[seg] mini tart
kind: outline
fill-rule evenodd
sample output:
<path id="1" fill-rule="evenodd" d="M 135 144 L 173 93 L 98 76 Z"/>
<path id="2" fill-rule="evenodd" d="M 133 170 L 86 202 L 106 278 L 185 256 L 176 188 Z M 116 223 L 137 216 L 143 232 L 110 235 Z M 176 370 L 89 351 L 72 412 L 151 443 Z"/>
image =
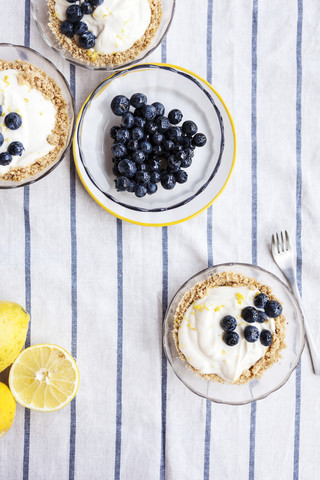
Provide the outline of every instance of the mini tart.
<path id="1" fill-rule="evenodd" d="M 173 335 L 176 347 L 180 357 L 184 360 L 189 368 L 205 379 L 215 382 L 224 383 L 228 383 L 217 374 L 203 374 L 196 369 L 189 363 L 179 347 L 179 328 L 188 309 L 195 301 L 203 298 L 206 296 L 208 288 L 223 286 L 239 287 L 243 286 L 247 287 L 251 290 L 259 290 L 259 292 L 264 293 L 268 296 L 270 300 L 279 300 L 273 295 L 270 287 L 262 284 L 255 279 L 247 277 L 241 274 L 230 272 L 223 272 L 212 275 L 205 280 L 197 283 L 188 291 L 184 295 L 179 304 L 175 312 L 174 321 Z M 281 358 L 280 351 L 287 346 L 284 344 L 285 334 L 285 318 L 282 313 L 280 316 L 274 319 L 275 323 L 275 333 L 273 336 L 273 343 L 268 347 L 264 356 L 248 369 L 243 371 L 240 377 L 232 384 L 243 384 L 251 381 L 256 378 L 260 378 L 263 373 Z"/>
<path id="2" fill-rule="evenodd" d="M 0 71 L 13 69 L 18 71 L 18 82 L 27 83 L 31 88 L 39 91 L 48 100 L 52 102 L 57 112 L 54 127 L 50 134 L 47 138 L 47 142 L 54 147 L 45 155 L 37 159 L 27 166 L 23 167 L 16 166 L 11 168 L 5 173 L 0 176 L 0 180 L 19 182 L 35 175 L 46 169 L 51 164 L 55 161 L 61 152 L 66 146 L 70 128 L 70 123 L 68 115 L 68 108 L 67 103 L 63 96 L 60 88 L 52 78 L 47 75 L 44 71 L 34 65 L 24 61 L 16 60 L 11 62 L 0 60 Z"/>
<path id="3" fill-rule="evenodd" d="M 55 0 L 48 0 L 50 21 L 49 26 L 61 46 L 66 50 L 77 60 L 100 67 L 109 66 L 111 67 L 124 64 L 134 60 L 136 57 L 148 47 L 160 26 L 162 14 L 162 9 L 161 0 L 149 0 L 151 12 L 151 18 L 150 23 L 143 36 L 131 46 L 132 47 L 122 52 L 117 52 L 109 55 L 99 53 L 95 51 L 83 49 L 77 44 L 73 38 L 69 38 L 60 32 L 60 26 L 62 22 L 58 19 L 55 10 Z"/>

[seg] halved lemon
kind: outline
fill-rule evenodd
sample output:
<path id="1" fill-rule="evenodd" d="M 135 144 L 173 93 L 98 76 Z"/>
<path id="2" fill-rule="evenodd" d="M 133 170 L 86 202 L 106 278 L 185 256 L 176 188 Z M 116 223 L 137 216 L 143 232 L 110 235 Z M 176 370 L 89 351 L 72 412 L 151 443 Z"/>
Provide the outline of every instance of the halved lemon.
<path id="1" fill-rule="evenodd" d="M 75 361 L 71 355 L 59 346 L 47 344 L 32 346 L 22 351 L 11 367 L 9 378 L 9 384 L 11 391 L 17 402 L 23 406 L 34 410 L 43 411 L 52 411 L 57 410 L 68 404 L 76 395 L 79 385 L 79 372 Z"/>

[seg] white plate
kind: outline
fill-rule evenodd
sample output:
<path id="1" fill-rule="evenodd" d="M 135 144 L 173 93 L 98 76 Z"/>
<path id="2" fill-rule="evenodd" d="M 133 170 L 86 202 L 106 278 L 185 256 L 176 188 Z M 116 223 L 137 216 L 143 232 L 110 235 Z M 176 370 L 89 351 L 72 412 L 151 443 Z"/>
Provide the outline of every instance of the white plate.
<path id="1" fill-rule="evenodd" d="M 74 141 L 74 157 L 78 173 L 89 194 L 105 209 L 122 220 L 146 226 L 162 226 L 179 223 L 193 217 L 208 208 L 223 190 L 231 174 L 235 162 L 236 142 L 234 125 L 230 114 L 222 99 L 209 83 L 195 74 L 180 67 L 163 64 L 146 64 L 125 69 L 110 76 L 93 91 L 84 104 L 78 116 Z M 136 92 L 142 92 L 147 95 L 149 104 L 158 101 L 165 105 L 167 112 L 174 108 L 179 108 L 184 115 L 183 120 L 191 119 L 197 123 L 200 131 L 206 134 L 208 140 L 206 146 L 196 149 L 192 166 L 187 169 L 189 178 L 185 184 L 178 184 L 172 191 L 164 190 L 160 184 L 156 194 L 138 198 L 134 194 L 127 192 L 117 192 L 114 186 L 114 176 L 112 172 L 111 140 L 108 134 L 111 126 L 119 124 L 119 117 L 114 116 L 110 109 L 111 100 L 115 95 L 122 94 L 129 97 Z"/>

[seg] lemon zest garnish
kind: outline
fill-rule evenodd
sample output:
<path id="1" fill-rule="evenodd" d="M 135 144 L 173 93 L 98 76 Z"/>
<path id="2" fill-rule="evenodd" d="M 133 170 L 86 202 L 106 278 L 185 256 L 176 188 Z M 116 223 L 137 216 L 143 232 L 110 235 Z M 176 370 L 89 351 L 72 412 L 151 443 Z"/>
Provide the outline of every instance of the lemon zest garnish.
<path id="1" fill-rule="evenodd" d="M 30 101 L 26 98 L 23 99 L 27 102 L 28 102 Z"/>
<path id="2" fill-rule="evenodd" d="M 8 80 L 8 76 L 7 75 L 4 77 L 4 81 L 8 87 L 10 84 Z"/>
<path id="3" fill-rule="evenodd" d="M 204 302 L 203 304 L 195 305 L 194 303 L 193 308 L 193 309 L 197 311 L 203 312 L 203 311 L 205 308 L 208 312 L 209 310 L 209 309 L 205 304 Z"/>
<path id="4" fill-rule="evenodd" d="M 217 306 L 214 310 L 215 312 L 219 312 L 221 309 L 222 307 L 223 309 L 224 305 L 220 305 L 222 306 Z"/>
<path id="5" fill-rule="evenodd" d="M 224 350 L 222 350 L 222 354 L 225 355 L 226 353 L 226 351 Z"/>
<path id="6" fill-rule="evenodd" d="M 239 304 L 240 306 L 241 304 L 244 299 L 244 297 L 241 293 L 237 292 L 235 295 Z"/>

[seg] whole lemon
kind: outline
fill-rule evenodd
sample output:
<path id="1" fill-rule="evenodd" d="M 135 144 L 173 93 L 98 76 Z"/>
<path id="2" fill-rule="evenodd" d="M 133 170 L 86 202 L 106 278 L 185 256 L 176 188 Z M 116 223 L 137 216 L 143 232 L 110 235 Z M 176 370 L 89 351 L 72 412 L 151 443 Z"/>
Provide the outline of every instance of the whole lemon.
<path id="1" fill-rule="evenodd" d="M 30 316 L 21 306 L 15 303 L 6 301 L 0 301 L 0 372 L 2 371 L 12 364 L 24 346 L 26 338 Z"/>
<path id="2" fill-rule="evenodd" d="M 16 408 L 16 404 L 14 398 L 11 393 L 9 389 L 5 384 L 0 382 L 0 439 L 4 436 L 11 427 L 14 419 Z"/>

